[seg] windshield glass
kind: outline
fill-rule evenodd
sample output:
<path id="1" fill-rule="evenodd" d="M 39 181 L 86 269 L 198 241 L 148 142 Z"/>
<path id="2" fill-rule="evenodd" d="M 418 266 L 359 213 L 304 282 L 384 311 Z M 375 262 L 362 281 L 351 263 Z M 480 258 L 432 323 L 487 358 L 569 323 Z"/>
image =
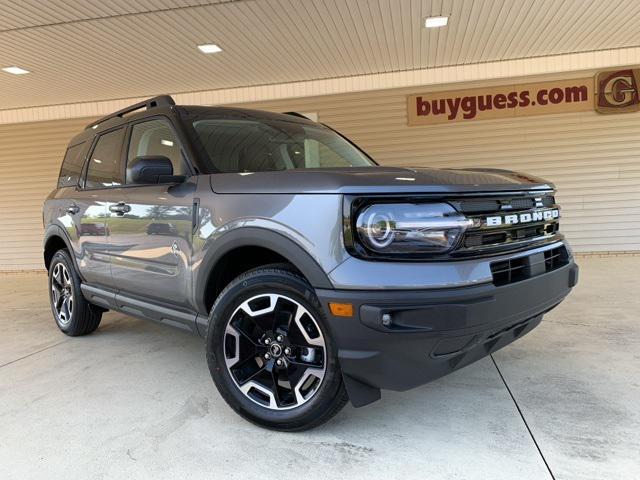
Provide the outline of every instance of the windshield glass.
<path id="1" fill-rule="evenodd" d="M 273 120 L 200 119 L 193 122 L 194 129 L 208 157 L 208 161 L 213 172 L 234 173 L 270 171 L 293 169 L 306 169 L 340 167 L 363 167 L 375 165 L 367 156 L 339 135 L 326 127 L 286 121 Z"/>

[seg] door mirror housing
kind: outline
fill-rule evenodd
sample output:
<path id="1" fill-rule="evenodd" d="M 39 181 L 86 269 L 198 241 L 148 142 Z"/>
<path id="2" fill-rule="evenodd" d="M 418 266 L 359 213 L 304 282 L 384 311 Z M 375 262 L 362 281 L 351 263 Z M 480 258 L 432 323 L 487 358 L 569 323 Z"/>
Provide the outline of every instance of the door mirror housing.
<path id="1" fill-rule="evenodd" d="M 127 177 L 133 184 L 150 184 L 173 183 L 179 183 L 185 180 L 186 176 L 173 174 L 173 166 L 171 160 L 165 156 L 157 155 L 150 155 L 146 156 L 139 156 L 134 158 L 127 167 Z"/>

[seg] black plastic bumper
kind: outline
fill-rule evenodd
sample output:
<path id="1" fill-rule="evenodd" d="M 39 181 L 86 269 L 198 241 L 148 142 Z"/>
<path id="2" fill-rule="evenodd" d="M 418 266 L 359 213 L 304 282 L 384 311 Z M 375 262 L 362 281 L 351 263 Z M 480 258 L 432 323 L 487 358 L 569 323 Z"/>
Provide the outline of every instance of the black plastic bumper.
<path id="1" fill-rule="evenodd" d="M 561 302 L 577 282 L 578 266 L 572 262 L 553 271 L 518 282 L 498 287 L 490 284 L 459 288 L 415 291 L 356 291 L 318 290 L 317 293 L 327 313 L 332 334 L 337 343 L 340 363 L 351 400 L 357 407 L 380 398 L 380 389 L 406 390 L 426 383 L 471 363 L 501 348 L 527 333 L 540 323 L 543 314 Z M 351 318 L 331 316 L 328 306 L 328 302 L 353 303 L 356 315 Z"/>

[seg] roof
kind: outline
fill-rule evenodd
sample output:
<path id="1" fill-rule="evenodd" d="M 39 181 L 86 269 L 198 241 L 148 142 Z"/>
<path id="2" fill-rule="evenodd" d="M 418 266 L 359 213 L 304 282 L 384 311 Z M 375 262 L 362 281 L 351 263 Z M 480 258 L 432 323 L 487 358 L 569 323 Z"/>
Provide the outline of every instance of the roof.
<path id="1" fill-rule="evenodd" d="M 173 114 L 177 113 L 182 117 L 209 117 L 260 120 L 275 120 L 299 123 L 313 124 L 316 123 L 295 112 L 279 113 L 260 110 L 232 107 L 208 106 L 176 105 L 171 96 L 167 95 L 161 95 L 137 103 L 100 118 L 87 125 L 84 130 L 71 140 L 70 145 L 76 144 L 91 138 L 98 133 L 127 123 L 133 120 L 137 120 L 160 114 Z"/>

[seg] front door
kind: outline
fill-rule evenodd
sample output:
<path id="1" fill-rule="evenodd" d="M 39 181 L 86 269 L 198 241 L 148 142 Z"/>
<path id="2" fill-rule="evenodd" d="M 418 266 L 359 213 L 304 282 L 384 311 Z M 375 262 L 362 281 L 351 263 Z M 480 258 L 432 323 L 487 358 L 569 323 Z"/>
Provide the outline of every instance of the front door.
<path id="1" fill-rule="evenodd" d="M 112 212 L 108 222 L 108 240 L 111 259 L 111 273 L 118 290 L 125 296 L 152 299 L 158 302 L 181 306 L 186 306 L 191 279 L 189 271 L 191 255 L 192 216 L 194 183 L 186 182 L 175 186 L 160 185 L 133 187 L 120 189 L 119 203 L 115 207 L 122 207 L 122 213 Z"/>
<path id="2" fill-rule="evenodd" d="M 191 255 L 193 198 L 197 177 L 192 177 L 183 183 L 166 185 L 135 185 L 129 175 L 126 175 L 125 186 L 115 190 L 117 201 L 109 207 L 108 234 L 112 277 L 122 295 L 174 306 L 188 306 L 191 284 L 190 265 Z M 127 165 L 131 165 L 138 156 L 164 156 L 172 160 L 174 175 L 184 175 L 189 173 L 178 139 L 168 119 L 161 117 L 133 124 L 130 129 L 130 138 L 126 157 Z"/>

